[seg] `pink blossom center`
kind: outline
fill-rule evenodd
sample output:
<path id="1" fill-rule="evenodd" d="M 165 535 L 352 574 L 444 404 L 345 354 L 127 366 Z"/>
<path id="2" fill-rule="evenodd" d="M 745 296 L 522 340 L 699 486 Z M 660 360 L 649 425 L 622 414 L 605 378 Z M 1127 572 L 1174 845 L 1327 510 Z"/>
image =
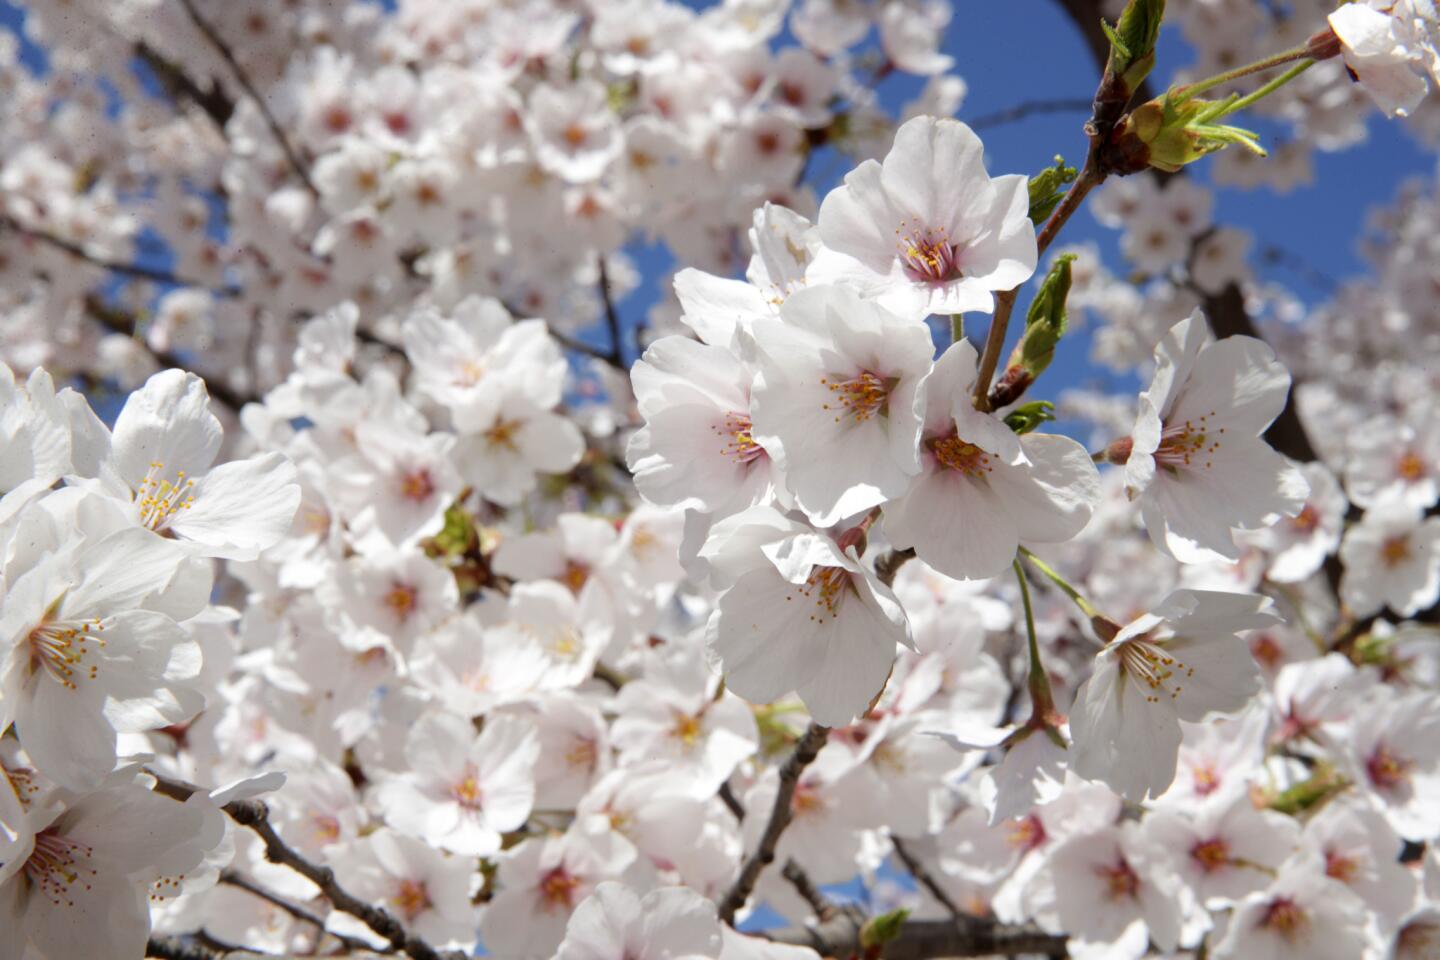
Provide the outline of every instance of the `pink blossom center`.
<path id="1" fill-rule="evenodd" d="M 907 277 L 913 281 L 927 283 L 943 283 L 960 277 L 962 273 L 957 263 L 958 250 L 944 229 L 911 227 L 903 223 L 901 228 L 896 230 L 897 244 L 902 267 Z"/>
<path id="2" fill-rule="evenodd" d="M 407 921 L 411 921 L 433 905 L 426 886 L 423 882 L 407 878 L 400 881 L 390 899 L 391 904 L 398 910 Z"/>
<path id="3" fill-rule="evenodd" d="M 724 442 L 720 450 L 722 455 L 741 464 L 748 464 L 765 456 L 765 450 L 753 439 L 751 418 L 747 415 L 732 411 L 727 413 L 722 423 L 713 428 L 715 433 L 721 437 Z"/>
<path id="4" fill-rule="evenodd" d="M 1260 921 L 1260 926 L 1275 931 L 1284 939 L 1293 943 L 1301 936 L 1308 923 L 1308 913 L 1292 899 L 1285 897 L 1277 897 L 1267 905 Z"/>
<path id="5" fill-rule="evenodd" d="M 1105 884 L 1105 896 L 1112 901 L 1118 901 L 1126 899 L 1137 899 L 1140 885 L 1138 876 L 1122 856 L 1114 864 L 1096 867 L 1095 872 Z"/>
<path id="6" fill-rule="evenodd" d="M 31 630 L 29 638 L 31 674 L 42 669 L 64 687 L 74 690 L 78 680 L 96 680 L 99 666 L 94 660 L 96 650 L 106 647 L 106 640 L 100 635 L 104 628 L 103 622 L 96 617 L 82 621 L 66 620 L 48 620 Z"/>
<path id="7" fill-rule="evenodd" d="M 823 625 L 835 619 L 845 596 L 854 590 L 849 572 L 841 567 L 831 566 L 816 566 L 812 570 L 805 583 L 792 589 L 786 597 L 787 602 L 796 599 L 813 602 L 815 608 L 810 615 L 810 620 L 818 625 Z"/>
<path id="8" fill-rule="evenodd" d="M 539 884 L 539 889 L 546 909 L 563 908 L 568 912 L 573 905 L 575 890 L 580 884 L 579 878 L 569 873 L 562 865 L 543 874 Z"/>
<path id="9" fill-rule="evenodd" d="M 1123 673 L 1148 689 L 1145 698 L 1147 702 L 1158 703 L 1161 697 L 1167 695 L 1173 700 L 1184 690 L 1179 681 L 1193 676 L 1194 670 L 1176 658 L 1163 647 L 1143 637 L 1123 641 L 1119 651 L 1120 667 Z"/>
<path id="10" fill-rule="evenodd" d="M 831 394 L 830 402 L 822 404 L 822 409 L 834 412 L 834 419 L 838 424 L 846 415 L 856 423 L 866 422 L 878 412 L 883 414 L 891 391 L 898 382 L 895 378 L 885 378 L 867 370 L 863 370 L 851 378 L 842 380 L 832 375 L 820 378 L 820 382 Z"/>
<path id="11" fill-rule="evenodd" d="M 1228 844 L 1223 838 L 1213 838 L 1198 842 L 1191 847 L 1190 856 L 1205 873 L 1213 873 L 1226 867 L 1231 863 Z"/>
<path id="12" fill-rule="evenodd" d="M 990 454 L 974 444 L 964 440 L 957 435 L 952 435 L 947 437 L 930 439 L 926 444 L 940 463 L 946 467 L 973 478 L 979 478 L 994 471 L 990 463 Z"/>
<path id="13" fill-rule="evenodd" d="M 86 891 L 91 889 L 91 881 L 97 873 L 88 865 L 93 849 L 50 830 L 46 830 L 35 837 L 33 849 L 23 868 L 26 876 L 35 887 L 56 906 L 75 907 L 72 897 L 77 884 Z"/>
<path id="14" fill-rule="evenodd" d="M 1022 852 L 1027 852 L 1044 844 L 1048 838 L 1047 832 L 1040 818 L 1033 813 L 1023 818 L 1011 822 L 1007 829 L 1007 839 L 1010 846 Z"/>
<path id="15" fill-rule="evenodd" d="M 1219 449 L 1225 428 L 1210 429 L 1207 425 L 1209 417 L 1215 415 L 1212 411 L 1194 420 L 1187 420 L 1177 425 L 1167 425 L 1162 434 L 1159 446 L 1153 455 L 1157 464 L 1171 469 L 1200 467 L 1207 468 L 1212 465 L 1211 457 Z"/>
<path id="16" fill-rule="evenodd" d="M 1391 752 L 1386 744 L 1379 744 L 1366 760 L 1366 772 L 1372 784 L 1378 789 L 1387 791 L 1397 789 L 1410 781 L 1413 765 L 1413 761 L 1397 756 Z"/>

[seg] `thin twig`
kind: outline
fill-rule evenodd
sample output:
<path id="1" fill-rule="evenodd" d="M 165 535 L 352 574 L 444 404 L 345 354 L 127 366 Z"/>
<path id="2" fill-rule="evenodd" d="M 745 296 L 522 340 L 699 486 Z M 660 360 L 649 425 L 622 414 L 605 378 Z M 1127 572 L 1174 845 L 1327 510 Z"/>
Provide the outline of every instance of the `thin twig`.
<path id="1" fill-rule="evenodd" d="M 94 294 L 86 295 L 83 302 L 87 313 L 102 326 L 108 330 L 128 337 L 150 354 L 161 366 L 188 371 L 192 369 L 190 364 L 173 352 L 156 349 L 138 334 L 136 319 L 126 311 L 107 304 Z M 209 395 L 237 412 L 247 403 L 256 401 L 255 397 L 240 393 L 221 380 L 206 377 L 206 388 Z"/>
<path id="2" fill-rule="evenodd" d="M 737 821 L 743 822 L 746 815 L 744 806 L 735 795 L 730 783 L 727 781 L 722 783 L 718 791 L 719 798 L 735 817 Z"/>
<path id="3" fill-rule="evenodd" d="M 875 565 L 876 577 L 888 587 L 893 585 L 894 580 L 902 566 L 916 555 L 914 547 L 902 549 L 893 549 L 877 558 Z"/>
<path id="4" fill-rule="evenodd" d="M 891 840 L 894 851 L 912 877 L 926 889 L 957 920 L 967 916 L 954 902 L 939 884 L 920 860 L 907 850 L 900 837 L 891 836 Z"/>
<path id="5" fill-rule="evenodd" d="M 887 960 L 925 960 L 943 958 L 1039 955 L 1054 957 L 1067 957 L 1067 937 L 1044 932 L 1034 925 L 1009 925 L 967 916 L 964 920 L 906 920 L 896 938 L 885 944 L 883 955 Z M 810 927 L 765 934 L 772 942 L 810 947 L 825 957 L 860 957 L 869 955 L 860 944 L 861 923 L 848 911 L 840 910 L 829 920 Z"/>
<path id="6" fill-rule="evenodd" d="M 227 869 L 221 872 L 219 882 L 243 890 L 293 916 L 300 920 L 315 926 L 321 931 L 322 937 L 326 935 L 333 936 L 350 950 L 368 949 L 372 946 L 364 941 L 327 930 L 324 918 L 300 905 L 286 899 L 234 870 Z"/>
<path id="7" fill-rule="evenodd" d="M 784 831 L 792 819 L 792 803 L 796 787 L 804 770 L 816 757 L 828 738 L 829 728 L 812 722 L 780 769 L 777 792 L 770 816 L 757 848 L 744 863 L 738 876 L 720 904 L 718 914 L 723 923 L 732 923 L 736 913 L 747 901 L 762 871 L 774 859 L 776 847 Z"/>
<path id="8" fill-rule="evenodd" d="M 171 272 L 134 263 L 112 260 L 95 256 L 86 251 L 82 246 L 42 230 L 24 225 L 8 216 L 0 215 L 0 229 L 7 229 L 63 252 L 74 258 L 108 271 L 167 285 L 204 289 L 220 297 L 229 298 L 239 296 L 242 292 L 239 288 L 231 287 L 212 288 L 205 283 L 177 275 Z"/>
<path id="9" fill-rule="evenodd" d="M 1051 113 L 1085 113 L 1091 110 L 1091 100 L 1076 98 L 1058 98 L 1028 101 L 978 117 L 967 123 L 971 128 L 977 130 L 999 126 L 1024 119 L 1030 116 Z"/>
<path id="10" fill-rule="evenodd" d="M 823 922 L 834 914 L 836 907 L 823 893 L 798 863 L 793 859 L 788 859 L 782 869 L 782 876 L 809 905 L 817 918 Z"/>
<path id="11" fill-rule="evenodd" d="M 618 369 L 625 370 L 624 357 L 621 339 L 620 321 L 612 299 L 612 292 L 605 259 L 602 255 L 598 260 L 598 285 L 604 307 L 604 314 L 610 338 L 611 347 L 605 358 Z"/>
<path id="12" fill-rule="evenodd" d="M 192 0 L 180 0 L 191 20 L 206 39 L 232 70 L 241 86 L 255 103 L 290 165 L 311 195 L 317 198 L 321 195 L 311 179 L 307 167 L 291 143 L 246 71 L 239 63 L 229 45 L 197 11 Z"/>
<path id="13" fill-rule="evenodd" d="M 267 860 L 287 866 L 316 885 L 336 909 L 358 918 L 393 947 L 415 960 L 442 960 L 446 957 L 426 942 L 407 932 L 402 924 L 390 913 L 358 898 L 341 887 L 330 868 L 315 864 L 286 843 L 278 834 L 270 822 L 268 808 L 264 802 L 252 799 L 230 801 L 222 808 L 236 824 L 250 829 L 262 840 Z M 202 788 L 149 771 L 157 781 L 156 792 L 183 802 Z"/>

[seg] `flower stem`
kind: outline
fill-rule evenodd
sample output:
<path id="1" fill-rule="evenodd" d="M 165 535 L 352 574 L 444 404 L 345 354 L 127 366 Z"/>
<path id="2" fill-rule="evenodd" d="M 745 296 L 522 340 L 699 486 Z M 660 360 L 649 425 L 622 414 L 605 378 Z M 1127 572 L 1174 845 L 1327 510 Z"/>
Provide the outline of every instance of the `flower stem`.
<path id="1" fill-rule="evenodd" d="M 1019 585 L 1024 613 L 1028 639 L 1029 666 L 1028 685 L 1032 700 L 1037 708 L 1054 706 L 1047 675 L 1043 667 L 1035 625 L 1030 594 L 1023 568 L 1017 556 L 1012 565 Z"/>
<path id="2" fill-rule="evenodd" d="M 1062 576 L 1046 563 L 1034 555 L 1028 548 L 1021 546 L 1019 551 L 1035 568 L 1049 579 L 1078 606 L 1086 616 L 1093 619 L 1102 616 L 1096 608 L 1075 588 L 1066 581 Z"/>
<path id="3" fill-rule="evenodd" d="M 1209 123 L 1239 111 L 1264 98 L 1300 75 L 1317 61 L 1307 59 L 1291 68 L 1248 95 L 1224 103 L 1223 110 L 1212 115 L 1204 115 L 1196 122 Z"/>
<path id="4" fill-rule="evenodd" d="M 1274 68 L 1283 64 L 1311 57 L 1310 47 L 1308 43 L 1256 61 L 1246 65 L 1188 84 L 1174 88 L 1166 95 L 1171 103 L 1178 106 L 1201 93 L 1229 82 Z"/>
<path id="5" fill-rule="evenodd" d="M 991 409 L 989 401 L 990 388 L 1005 342 L 1009 320 L 1019 292 L 1017 288 L 997 294 L 993 319 L 988 332 L 974 386 L 973 405 L 978 411 L 987 412 Z M 1079 175 L 1037 236 L 1037 260 L 1053 241 L 1062 227 L 1076 211 L 1088 193 L 1106 178 L 1094 160 L 1093 150 Z"/>
<path id="6" fill-rule="evenodd" d="M 950 316 L 950 325 L 951 343 L 957 343 L 964 339 L 964 320 L 963 313 L 957 313 Z"/>

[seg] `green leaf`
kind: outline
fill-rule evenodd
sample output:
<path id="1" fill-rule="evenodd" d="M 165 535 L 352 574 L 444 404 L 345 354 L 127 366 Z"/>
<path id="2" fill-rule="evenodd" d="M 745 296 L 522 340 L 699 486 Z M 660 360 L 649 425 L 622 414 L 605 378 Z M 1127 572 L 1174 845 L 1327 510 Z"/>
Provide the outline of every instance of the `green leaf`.
<path id="1" fill-rule="evenodd" d="M 1022 435 L 1033 431 L 1043 424 L 1056 419 L 1052 412 L 1054 408 L 1054 404 L 1048 401 L 1034 401 L 1016 408 L 1004 418 L 1007 425 L 1017 434 Z"/>
<path id="2" fill-rule="evenodd" d="M 1065 187 L 1076 179 L 1078 174 L 1074 167 L 1066 166 L 1062 157 L 1057 155 L 1054 159 L 1054 165 L 1043 169 L 1028 181 L 1028 187 L 1030 204 L 1029 217 L 1034 225 L 1038 226 L 1046 220 L 1063 198 L 1066 192 Z"/>
<path id="3" fill-rule="evenodd" d="M 860 944 L 862 948 L 868 950 L 881 947 L 898 937 L 902 927 L 911 912 L 908 908 L 901 908 L 871 918 L 865 923 L 860 932 Z"/>

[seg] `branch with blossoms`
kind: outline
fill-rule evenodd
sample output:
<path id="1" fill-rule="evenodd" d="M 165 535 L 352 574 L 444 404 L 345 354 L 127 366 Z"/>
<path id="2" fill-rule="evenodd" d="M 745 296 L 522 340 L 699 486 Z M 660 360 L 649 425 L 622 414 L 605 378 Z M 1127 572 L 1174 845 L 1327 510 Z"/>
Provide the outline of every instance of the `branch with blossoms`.
<path id="1" fill-rule="evenodd" d="M 263 843 L 267 861 L 287 867 L 313 883 L 335 908 L 357 918 L 389 944 L 390 949 L 417 960 L 440 960 L 464 954 L 442 953 L 411 933 L 390 913 L 354 896 L 341 886 L 333 869 L 312 862 L 283 840 L 270 822 L 268 809 L 263 801 L 252 799 L 234 799 L 221 807 L 234 823 L 253 831 Z M 203 788 L 152 772 L 156 784 L 155 791 L 183 803 Z M 352 949 L 356 941 L 345 939 L 341 943 Z M 314 922 L 312 917 L 305 917 L 306 922 Z"/>

